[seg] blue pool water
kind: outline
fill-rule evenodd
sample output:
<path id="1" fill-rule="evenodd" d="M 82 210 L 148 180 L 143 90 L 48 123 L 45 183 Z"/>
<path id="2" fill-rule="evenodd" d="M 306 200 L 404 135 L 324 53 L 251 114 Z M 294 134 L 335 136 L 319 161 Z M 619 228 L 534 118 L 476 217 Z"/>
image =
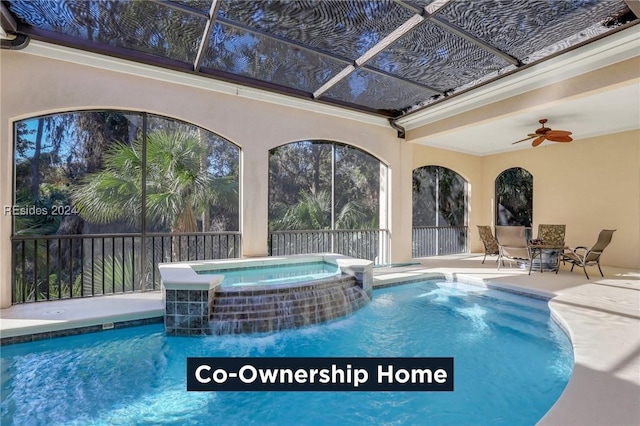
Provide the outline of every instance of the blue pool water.
<path id="1" fill-rule="evenodd" d="M 272 334 L 213 337 L 165 337 L 159 324 L 8 346 L 2 349 L 1 374 L 2 380 L 1 423 L 24 425 L 333 425 L 534 425 L 555 402 L 565 387 L 573 366 L 571 347 L 567 338 L 550 319 L 546 302 L 461 284 L 427 281 L 374 291 L 373 302 L 347 318 L 322 325 Z M 186 357 L 229 357 L 455 357 L 455 390 L 451 392 L 186 392 Z"/>
<path id="2" fill-rule="evenodd" d="M 299 283 L 311 281 L 331 277 L 340 274 L 340 270 L 338 266 L 324 262 L 305 262 L 305 263 L 255 267 L 220 270 L 198 271 L 199 274 L 224 274 L 224 279 L 222 283 L 222 287 L 232 287 L 252 285 L 277 285 Z"/>

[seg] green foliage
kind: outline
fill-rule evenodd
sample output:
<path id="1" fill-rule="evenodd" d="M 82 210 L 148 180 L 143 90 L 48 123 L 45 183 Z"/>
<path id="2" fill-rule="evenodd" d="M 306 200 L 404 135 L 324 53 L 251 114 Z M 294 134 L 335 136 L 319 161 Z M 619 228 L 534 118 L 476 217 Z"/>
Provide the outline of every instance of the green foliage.
<path id="1" fill-rule="evenodd" d="M 324 230 L 331 229 L 331 194 L 326 191 L 321 191 L 317 193 L 303 192 L 299 195 L 299 201 L 292 206 L 280 205 L 274 207 L 275 210 L 281 212 L 281 218 L 272 224 L 274 230 Z M 343 204 L 340 210 L 336 212 L 335 218 L 335 229 L 357 229 L 365 224 L 364 219 L 363 208 L 360 202 L 356 201 L 351 201 Z"/>
<path id="2" fill-rule="evenodd" d="M 38 212 L 43 212 L 42 214 L 24 215 L 18 215 L 14 216 L 16 235 L 48 235 L 56 233 L 60 226 L 63 216 L 58 214 L 53 214 L 55 206 L 59 208 L 70 204 L 70 190 L 68 186 L 54 183 L 48 183 L 44 182 L 39 185 L 39 192 L 38 197 L 34 200 L 30 196 L 20 193 L 15 205 L 17 209 L 25 209 L 32 208 Z"/>
<path id="3" fill-rule="evenodd" d="M 33 285 L 29 285 L 23 286 L 23 273 L 20 271 L 16 271 L 13 292 L 13 301 L 16 303 L 20 303 L 24 300 L 25 301 L 30 301 L 35 300 L 36 287 Z"/>
<path id="4" fill-rule="evenodd" d="M 172 232 L 198 232 L 197 216 L 203 214 L 213 204 L 237 201 L 237 183 L 233 177 L 214 178 L 202 164 L 203 158 L 207 158 L 207 147 L 194 132 L 178 131 L 159 131 L 149 134 L 145 144 L 140 137 L 131 144 L 115 143 L 105 154 L 103 171 L 85 176 L 81 185 L 73 189 L 73 200 L 83 219 L 96 223 L 108 223 L 114 221 L 128 221 L 134 225 L 139 225 L 142 216 L 143 174 L 146 181 L 146 209 L 148 225 L 153 228 L 168 226 Z M 146 145 L 146 166 L 143 172 L 143 151 Z"/>
<path id="5" fill-rule="evenodd" d="M 109 255 L 94 263 L 93 268 L 88 268 L 84 270 L 84 274 L 82 278 L 85 295 L 100 294 L 110 294 L 140 290 L 142 275 L 139 261 L 134 258 L 132 253 L 130 251 L 124 255 L 120 254 L 113 256 Z"/>
<path id="6" fill-rule="evenodd" d="M 13 291 L 13 298 L 16 303 L 50 300 L 66 299 L 71 297 L 75 298 L 83 296 L 82 289 L 82 275 L 76 275 L 72 283 L 70 282 L 68 274 L 62 272 L 59 274 L 51 273 L 46 276 L 46 271 L 42 271 L 37 278 L 31 277 L 30 271 L 16 271 L 15 276 L 15 285 Z M 27 278 L 23 286 L 23 277 Z"/>
<path id="7" fill-rule="evenodd" d="M 380 169 L 380 161 L 356 148 L 331 142 L 319 141 L 304 141 L 281 146 L 270 151 L 269 186 L 269 230 L 304 230 L 331 229 L 331 218 L 333 210 L 335 229 L 354 229 L 375 228 L 379 227 Z M 332 198 L 332 182 L 334 186 Z"/>
<path id="8" fill-rule="evenodd" d="M 437 166 L 426 166 L 413 170 L 413 226 L 464 226 L 466 222 L 466 182 L 460 175 L 449 169 Z"/>
<path id="9" fill-rule="evenodd" d="M 52 300 L 82 297 L 83 295 L 82 290 L 81 277 L 78 275 L 70 285 L 68 277 L 60 277 L 60 282 L 58 282 L 58 276 L 52 273 L 49 277 L 49 298 Z M 46 298 L 46 294 L 42 294 L 39 296 L 41 300 Z"/>
<path id="10" fill-rule="evenodd" d="M 522 168 L 511 168 L 500 174 L 496 180 L 495 186 L 496 198 L 496 224 L 509 226 L 512 225 L 517 225 L 530 227 L 532 222 L 533 202 L 533 176 L 526 170 Z"/>

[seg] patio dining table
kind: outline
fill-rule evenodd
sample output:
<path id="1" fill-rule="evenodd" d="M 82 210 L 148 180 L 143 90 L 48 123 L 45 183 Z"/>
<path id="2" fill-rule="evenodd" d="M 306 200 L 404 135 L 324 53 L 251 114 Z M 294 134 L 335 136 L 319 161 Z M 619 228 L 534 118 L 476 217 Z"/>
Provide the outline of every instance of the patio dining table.
<path id="1" fill-rule="evenodd" d="M 530 276 L 533 266 L 534 261 L 537 257 L 539 260 L 540 272 L 543 273 L 543 256 L 546 252 L 546 255 L 551 262 L 546 263 L 555 263 L 555 268 L 550 270 L 558 272 L 559 264 L 559 252 L 562 252 L 568 246 L 555 244 L 533 244 L 529 243 L 527 247 L 529 251 L 529 274 Z"/>

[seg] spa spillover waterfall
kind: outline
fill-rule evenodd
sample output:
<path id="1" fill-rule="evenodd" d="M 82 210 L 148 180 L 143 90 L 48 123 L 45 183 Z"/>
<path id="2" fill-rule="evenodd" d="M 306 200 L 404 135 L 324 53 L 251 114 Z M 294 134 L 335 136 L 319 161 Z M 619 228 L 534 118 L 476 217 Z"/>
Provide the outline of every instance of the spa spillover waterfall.
<path id="1" fill-rule="evenodd" d="M 364 306 L 371 300 L 372 286 L 372 262 L 338 255 L 290 256 L 285 258 L 190 262 L 160 264 L 165 302 L 165 332 L 169 335 L 189 336 L 271 332 L 307 326 L 325 322 L 348 315 Z"/>

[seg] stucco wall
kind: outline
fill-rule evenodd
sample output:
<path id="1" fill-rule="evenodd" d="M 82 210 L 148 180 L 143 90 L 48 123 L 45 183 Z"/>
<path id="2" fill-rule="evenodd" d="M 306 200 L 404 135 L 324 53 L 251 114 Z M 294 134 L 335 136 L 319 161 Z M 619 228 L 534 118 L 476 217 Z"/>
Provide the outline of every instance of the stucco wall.
<path id="1" fill-rule="evenodd" d="M 534 236 L 539 224 L 566 224 L 566 241 L 569 246 L 590 246 L 594 244 L 601 229 L 617 229 L 611 244 L 604 252 L 601 262 L 606 265 L 633 268 L 640 268 L 640 130 L 586 139 L 577 139 L 568 144 L 557 143 L 514 152 L 482 157 L 482 179 L 484 183 L 481 196 L 484 202 L 482 217 L 485 224 L 494 224 L 491 208 L 493 204 L 495 178 L 504 170 L 511 167 L 523 167 L 533 175 L 534 183 L 533 216 Z"/>
<path id="2" fill-rule="evenodd" d="M 48 113 L 84 109 L 109 108 L 146 111 L 186 121 L 201 126 L 226 138 L 242 148 L 242 205 L 241 230 L 243 234 L 243 256 L 267 255 L 268 149 L 290 142 L 311 139 L 323 139 L 347 143 L 361 148 L 377 157 L 389 166 L 391 178 L 390 193 L 391 198 L 390 227 L 392 233 L 391 254 L 393 263 L 410 259 L 410 246 L 404 243 L 411 235 L 410 211 L 394 200 L 410 195 L 411 183 L 403 166 L 411 152 L 399 147 L 406 142 L 398 140 L 396 131 L 387 126 L 366 123 L 245 98 L 93 67 L 31 55 L 25 52 L 2 51 L 0 58 L 2 70 L 0 84 L 1 89 L 0 120 L 0 205 L 12 205 L 12 123 L 16 120 Z M 11 216 L 1 215 L 0 223 L 0 305 L 7 306 L 10 302 L 10 254 Z"/>
<path id="3" fill-rule="evenodd" d="M 603 255 L 601 262 L 606 265 L 639 269 L 640 265 L 640 130 L 586 139 L 578 139 L 569 144 L 550 144 L 524 150 L 482 157 L 479 157 L 413 144 L 412 169 L 427 165 L 443 166 L 454 170 L 469 182 L 469 226 L 470 248 L 472 252 L 482 252 L 483 248 L 475 225 L 495 225 L 494 203 L 495 191 L 495 180 L 500 173 L 511 167 L 523 167 L 533 175 L 534 183 L 533 216 L 534 236 L 539 224 L 566 224 L 566 241 L 569 246 L 590 246 L 594 244 L 601 229 L 617 229 L 612 242 Z"/>

